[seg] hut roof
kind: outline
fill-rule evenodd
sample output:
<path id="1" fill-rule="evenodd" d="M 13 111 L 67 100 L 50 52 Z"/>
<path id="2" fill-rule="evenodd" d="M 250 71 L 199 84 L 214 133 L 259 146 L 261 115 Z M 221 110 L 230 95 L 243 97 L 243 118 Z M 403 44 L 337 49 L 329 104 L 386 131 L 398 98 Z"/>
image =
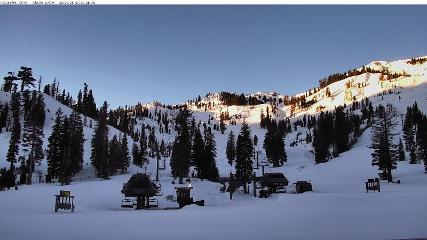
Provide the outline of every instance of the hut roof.
<path id="1" fill-rule="evenodd" d="M 287 186 L 289 183 L 288 179 L 285 177 L 283 173 L 265 173 L 264 176 L 261 177 L 261 184 L 265 186 Z"/>
<path id="2" fill-rule="evenodd" d="M 138 174 L 134 174 L 124 186 L 121 192 L 127 197 L 137 197 L 150 196 L 154 196 L 159 190 L 159 188 L 153 183 L 148 175 L 141 173 L 136 173 Z"/>

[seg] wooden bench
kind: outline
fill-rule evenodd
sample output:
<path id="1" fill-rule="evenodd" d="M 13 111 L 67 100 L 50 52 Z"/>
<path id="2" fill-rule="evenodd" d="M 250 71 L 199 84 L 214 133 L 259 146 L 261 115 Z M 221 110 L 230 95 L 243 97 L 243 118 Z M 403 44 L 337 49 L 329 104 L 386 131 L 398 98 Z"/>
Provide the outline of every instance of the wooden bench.
<path id="1" fill-rule="evenodd" d="M 61 190 L 59 195 L 55 195 L 56 198 L 55 203 L 55 212 L 58 212 L 59 209 L 67 210 L 71 210 L 71 212 L 74 212 L 75 207 L 74 204 L 74 196 L 71 196 L 71 195 L 70 191 L 63 191 Z"/>

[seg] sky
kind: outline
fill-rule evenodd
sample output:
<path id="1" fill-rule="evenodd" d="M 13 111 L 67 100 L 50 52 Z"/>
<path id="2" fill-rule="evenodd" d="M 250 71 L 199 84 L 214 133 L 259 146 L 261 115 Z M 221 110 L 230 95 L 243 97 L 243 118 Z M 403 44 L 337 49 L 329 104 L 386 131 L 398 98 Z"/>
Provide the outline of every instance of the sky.
<path id="1" fill-rule="evenodd" d="M 268 92 L 272 91 L 290 95 L 318 86 L 318 80 L 331 74 L 362 66 L 374 60 L 394 60 L 427 55 L 427 5 L 417 6 L 324 6 L 272 5 L 209 6 L 100 5 L 96 6 L 0 6 L 0 73 L 3 77 L 10 71 L 17 72 L 20 66 L 31 66 L 36 77 L 42 76 L 44 83 L 51 83 L 55 77 L 60 85 L 76 97 L 85 82 L 93 89 L 96 101 L 100 105 L 106 99 L 112 108 L 139 103 L 147 103 L 155 100 L 168 104 L 175 104 L 211 92 L 225 91 L 243 93 Z"/>

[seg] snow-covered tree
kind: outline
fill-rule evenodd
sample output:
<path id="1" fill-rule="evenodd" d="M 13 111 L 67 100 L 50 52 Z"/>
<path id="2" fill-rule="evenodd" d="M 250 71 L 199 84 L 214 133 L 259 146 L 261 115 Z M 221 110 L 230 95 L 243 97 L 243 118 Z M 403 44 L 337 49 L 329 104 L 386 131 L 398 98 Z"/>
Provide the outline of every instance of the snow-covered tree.
<path id="1" fill-rule="evenodd" d="M 392 170 L 397 168 L 398 152 L 397 146 L 394 142 L 395 130 L 396 125 L 397 125 L 395 109 L 392 105 L 388 104 L 386 107 L 379 105 L 375 112 L 375 116 L 373 120 L 372 129 L 372 142 L 370 146 L 373 150 L 372 157 L 372 166 L 378 166 L 378 168 L 381 172 L 379 174 L 381 179 L 385 180 L 392 181 Z"/>

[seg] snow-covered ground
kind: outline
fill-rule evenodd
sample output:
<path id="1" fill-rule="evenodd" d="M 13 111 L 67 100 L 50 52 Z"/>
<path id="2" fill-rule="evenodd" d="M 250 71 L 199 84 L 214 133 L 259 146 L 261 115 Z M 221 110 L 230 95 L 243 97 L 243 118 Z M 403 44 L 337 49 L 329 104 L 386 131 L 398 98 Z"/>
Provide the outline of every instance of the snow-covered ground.
<path id="1" fill-rule="evenodd" d="M 219 194 L 219 184 L 203 181 L 193 181 L 195 200 L 205 199 L 206 207 L 190 206 L 177 210 L 136 210 L 121 209 L 120 204 L 123 196 L 120 192 L 123 183 L 127 181 L 130 175 L 115 176 L 110 181 L 94 181 L 74 182 L 69 186 L 63 187 L 56 185 L 36 184 L 32 186 L 24 186 L 18 191 L 0 192 L 0 239 L 59 239 L 105 239 L 129 239 L 133 238 L 156 239 L 330 239 L 390 239 L 426 237 L 427 201 L 427 177 L 421 165 L 410 165 L 406 162 L 400 163 L 394 177 L 401 179 L 402 184 L 389 184 L 382 182 L 382 192 L 365 193 L 364 180 L 377 176 L 377 170 L 370 165 L 370 150 L 366 147 L 370 141 L 370 132 L 366 131 L 352 150 L 327 163 L 315 166 L 309 156 L 304 158 L 305 147 L 289 148 L 289 163 L 282 169 L 291 182 L 299 180 L 312 180 L 314 192 L 299 194 L 276 194 L 268 199 L 255 198 L 251 195 L 235 194 L 232 201 L 226 193 Z M 62 189 L 69 189 L 76 197 L 76 211 L 72 213 L 54 213 L 54 195 Z M 166 200 L 166 196 L 175 193 L 169 174 L 162 174 L 162 186 L 163 196 L 159 197 L 160 207 L 172 207 L 178 204 Z"/>
<path id="2" fill-rule="evenodd" d="M 115 176 L 110 180 L 103 181 L 94 177 L 94 171 L 90 164 L 90 141 L 94 128 L 85 127 L 85 143 L 84 168 L 69 186 L 60 186 L 56 184 L 38 184 L 19 186 L 19 191 L 11 190 L 0 193 L 0 239 L 127 239 L 134 238 L 157 239 L 348 239 L 390 239 L 427 237 L 427 175 L 422 164 L 410 165 L 407 161 L 399 163 L 393 177 L 401 180 L 401 184 L 381 183 L 381 192 L 366 193 L 364 181 L 377 177 L 377 169 L 371 165 L 370 130 L 366 130 L 351 150 L 324 164 L 314 164 L 311 144 L 303 144 L 293 147 L 288 146 L 300 132 L 303 139 L 308 130 L 300 127 L 285 138 L 288 161 L 283 167 L 273 169 L 267 167 L 266 172 L 283 172 L 291 183 L 301 180 L 311 180 L 315 191 L 302 194 L 275 194 L 266 200 L 236 192 L 232 201 L 227 193 L 220 193 L 221 184 L 193 179 L 191 184 L 194 188 L 192 195 L 195 200 L 205 200 L 206 207 L 188 206 L 178 210 L 130 210 L 119 207 L 124 196 L 120 193 L 122 186 L 133 173 L 146 171 L 154 176 L 155 160 L 142 168 L 131 165 L 128 174 Z M 351 93 L 358 101 L 368 96 L 373 105 L 392 103 L 400 114 L 404 114 L 407 107 L 416 101 L 422 112 L 427 113 L 427 64 L 411 66 L 403 60 L 392 62 L 373 62 L 367 66 L 374 68 L 385 67 L 391 71 L 399 72 L 403 69 L 413 76 L 380 83 L 378 74 L 363 74 L 329 85 L 333 97 L 324 97 L 322 91 L 312 95 L 308 99 L 315 97 L 319 101 L 310 108 L 298 110 L 297 115 L 317 113 L 316 108 L 320 105 L 330 109 L 345 102 L 345 83 L 351 81 L 355 87 L 359 82 L 367 84 L 362 90 L 352 86 Z M 220 113 L 227 110 L 231 115 L 239 115 L 249 123 L 253 135 L 258 135 L 261 160 L 264 154 L 262 147 L 265 131 L 259 127 L 260 114 L 271 104 L 253 106 L 223 106 L 218 100 L 218 94 L 211 94 L 202 101 L 215 103 L 215 107 L 206 111 L 192 107 L 195 121 L 207 122 L 210 116 L 215 118 L 212 122 L 218 124 Z M 217 164 L 222 177 L 234 171 L 234 166 L 230 166 L 226 160 L 225 149 L 228 134 L 231 130 L 237 135 L 240 129 L 240 121 L 235 125 L 228 125 L 224 135 L 214 130 L 217 147 Z M 163 195 L 158 197 L 160 208 L 176 207 L 178 203 L 165 199 L 169 195 L 175 195 L 175 186 L 172 182 L 168 160 L 160 175 Z M 76 211 L 54 213 L 54 195 L 63 189 L 70 190 L 75 197 Z M 72 111 L 48 96 L 44 96 L 48 110 L 45 131 L 45 148 L 50 134 L 55 112 L 60 106 L 67 116 Z M 146 118 L 138 121 L 138 130 L 142 123 L 156 127 L 156 137 L 170 143 L 174 140 L 174 134 L 159 134 L 156 121 Z M 10 134 L 3 132 L 0 136 L 0 156 L 6 156 Z M 276 119 L 289 116 L 289 106 L 278 106 Z M 9 94 L 0 92 L 0 102 L 7 102 L 10 98 Z M 377 95 L 392 88 L 394 93 L 382 96 Z M 118 130 L 110 128 L 110 138 L 114 134 L 121 134 Z M 46 171 L 45 159 L 37 170 Z M 149 110 L 153 112 L 157 106 L 148 103 Z M 7 161 L 1 160 L 0 167 L 8 166 Z M 171 116 L 174 112 L 161 108 Z M 130 150 L 133 142 L 129 139 Z M 255 171 L 260 176 L 260 169 Z M 292 193 L 292 186 L 287 190 Z"/>

